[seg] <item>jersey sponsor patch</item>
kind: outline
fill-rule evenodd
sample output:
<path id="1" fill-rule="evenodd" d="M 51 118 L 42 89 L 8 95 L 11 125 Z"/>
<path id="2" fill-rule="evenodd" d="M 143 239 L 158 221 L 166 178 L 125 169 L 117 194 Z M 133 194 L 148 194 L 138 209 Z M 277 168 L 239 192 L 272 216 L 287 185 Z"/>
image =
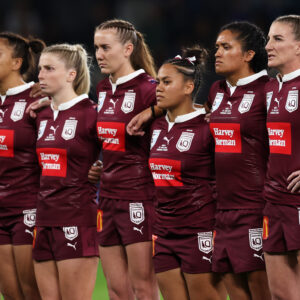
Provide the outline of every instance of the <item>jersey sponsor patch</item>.
<path id="1" fill-rule="evenodd" d="M 97 109 L 98 113 L 102 108 L 104 103 L 104 101 L 106 97 L 106 92 L 99 92 L 98 102 Z"/>
<path id="2" fill-rule="evenodd" d="M 266 95 L 266 101 L 267 111 L 268 111 L 270 107 L 271 101 L 273 94 L 272 90 L 271 92 L 267 92 Z"/>
<path id="3" fill-rule="evenodd" d="M 180 137 L 177 142 L 176 147 L 180 152 L 188 151 L 190 149 L 192 142 L 193 138 L 195 134 L 191 132 L 182 132 Z"/>
<path id="4" fill-rule="evenodd" d="M 234 153 L 241 153 L 242 151 L 241 139 L 240 128 L 240 124 L 236 123 L 210 123 L 210 129 L 215 141 L 215 152 Z"/>
<path id="5" fill-rule="evenodd" d="M 113 151 L 118 151 L 125 152 L 125 123 L 115 122 L 97 122 L 97 131 L 98 137 L 101 142 L 103 142 L 103 149 Z"/>
<path id="6" fill-rule="evenodd" d="M 14 130 L 10 130 L 0 129 L 0 157 L 14 157 Z"/>
<path id="7" fill-rule="evenodd" d="M 73 139 L 75 137 L 76 129 L 78 121 L 73 119 L 68 119 L 70 120 L 66 120 L 63 128 L 62 133 L 61 135 L 63 139 L 68 140 Z"/>
<path id="8" fill-rule="evenodd" d="M 291 125 L 290 123 L 282 122 L 267 122 L 267 125 L 269 140 L 270 153 L 276 153 L 290 155 L 291 153 Z"/>
<path id="9" fill-rule="evenodd" d="M 150 149 L 152 149 L 154 145 L 155 145 L 158 138 L 161 132 L 161 130 L 156 130 L 158 129 L 154 130 L 152 134 L 151 141 Z"/>
<path id="10" fill-rule="evenodd" d="M 37 148 L 36 150 L 38 155 L 39 163 L 42 170 L 42 176 L 49 176 L 66 177 L 67 169 L 67 153 L 66 149 L 54 148 Z"/>
<path id="11" fill-rule="evenodd" d="M 292 112 L 296 111 L 298 108 L 298 90 L 290 90 L 288 94 L 285 107 L 287 111 L 291 113 Z"/>
<path id="12" fill-rule="evenodd" d="M 135 92 L 125 92 L 125 95 L 122 104 L 121 109 L 125 114 L 129 113 L 133 111 L 135 102 L 136 94 Z"/>
<path id="13" fill-rule="evenodd" d="M 144 221 L 145 219 L 145 217 L 143 203 L 129 203 L 130 217 L 131 222 L 137 225 L 138 225 Z"/>
<path id="14" fill-rule="evenodd" d="M 25 210 L 23 211 L 24 217 L 24 224 L 29 227 L 31 227 L 35 226 L 36 218 L 36 209 L 28 209 L 30 210 Z"/>
<path id="15" fill-rule="evenodd" d="M 177 160 L 166 159 L 158 158 L 150 158 L 149 161 L 149 166 L 154 180 L 155 186 L 183 186 L 183 184 L 181 180 L 181 161 Z"/>
<path id="16" fill-rule="evenodd" d="M 211 112 L 212 112 L 216 111 L 219 107 L 223 99 L 224 95 L 224 93 L 217 93 L 214 100 L 212 105 Z"/>
<path id="17" fill-rule="evenodd" d="M 25 109 L 27 102 L 26 104 L 25 100 L 19 100 L 19 102 L 15 102 L 13 109 L 11 113 L 11 119 L 15 122 L 21 120 L 23 117 Z"/>
<path id="18" fill-rule="evenodd" d="M 249 111 L 253 102 L 255 95 L 253 94 L 244 94 L 243 99 L 242 99 L 238 108 L 238 110 L 241 114 Z"/>
<path id="19" fill-rule="evenodd" d="M 69 227 L 63 227 L 63 230 L 65 234 L 65 238 L 71 241 L 75 239 L 78 235 L 78 230 L 77 226 L 73 226 Z"/>
<path id="20" fill-rule="evenodd" d="M 249 244 L 250 248 L 256 251 L 260 251 L 262 248 L 262 242 L 263 228 L 256 228 L 254 229 L 249 229 Z"/>
<path id="21" fill-rule="evenodd" d="M 207 254 L 211 252 L 213 248 L 213 232 L 211 231 L 209 232 L 202 232 L 198 233 L 198 242 L 199 250 L 204 253 Z"/>
<path id="22" fill-rule="evenodd" d="M 47 122 L 47 120 L 43 120 L 42 122 L 41 120 L 38 131 L 38 135 L 37 140 L 38 140 L 43 136 L 45 129 L 47 125 L 48 120 Z"/>

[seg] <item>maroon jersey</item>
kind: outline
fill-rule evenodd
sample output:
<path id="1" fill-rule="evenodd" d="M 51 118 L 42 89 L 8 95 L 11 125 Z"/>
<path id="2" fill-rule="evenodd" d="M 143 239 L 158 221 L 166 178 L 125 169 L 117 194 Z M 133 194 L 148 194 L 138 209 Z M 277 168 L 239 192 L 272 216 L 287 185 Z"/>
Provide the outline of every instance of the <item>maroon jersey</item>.
<path id="1" fill-rule="evenodd" d="M 77 97 L 68 102 L 59 105 L 58 110 L 53 110 L 52 106 L 43 110 L 38 116 L 37 122 L 39 127 L 37 142 L 37 151 L 41 172 L 40 188 L 38 196 L 37 211 L 37 226 L 72 226 L 75 224 L 78 226 L 87 226 L 96 224 L 96 187 L 92 184 L 88 182 L 88 172 L 90 167 L 98 157 L 99 152 L 97 143 L 96 124 L 97 113 L 92 104 L 85 94 Z"/>
<path id="2" fill-rule="evenodd" d="M 287 179 L 290 174 L 295 171 L 300 170 L 300 110 L 298 107 L 300 84 L 300 69 L 283 76 L 283 78 L 273 79 L 266 87 L 267 96 L 270 102 L 267 119 L 267 124 L 269 139 L 270 154 L 269 163 L 265 188 L 265 194 L 266 200 L 277 204 L 296 205 L 300 205 L 300 193 L 292 193 L 287 190 L 288 183 Z"/>
<path id="3" fill-rule="evenodd" d="M 156 85 L 154 80 L 142 70 L 138 70 L 126 76 L 119 78 L 114 85 L 108 78 L 102 81 L 98 85 L 97 90 L 99 97 L 97 127 L 98 138 L 102 141 L 103 159 L 103 172 L 100 185 L 100 195 L 109 198 L 133 200 L 148 200 L 153 198 L 153 184 L 152 177 L 147 165 L 148 161 L 150 140 L 148 132 L 142 137 L 128 135 L 126 131 L 126 127 L 130 120 L 137 114 L 153 104 L 155 104 L 156 99 L 155 92 Z"/>
<path id="4" fill-rule="evenodd" d="M 39 187 L 39 168 L 35 152 L 36 132 L 35 121 L 29 115 L 25 113 L 27 106 L 36 100 L 29 96 L 33 82 L 7 90 L 6 95 L 1 96 L 0 103 L 0 209 L 2 214 L 5 208 L 14 207 L 35 207 L 36 203 L 38 187 Z"/>
<path id="5" fill-rule="evenodd" d="M 210 119 L 210 128 L 215 140 L 215 160 L 217 185 L 218 203 L 218 209 L 252 209 L 264 207 L 263 192 L 268 155 L 268 142 L 266 126 L 266 100 L 264 90 L 265 85 L 268 81 L 266 70 L 261 72 L 239 80 L 236 86 L 232 88 L 226 80 L 218 81 L 212 85 L 209 96 L 209 102 L 214 101 L 212 108 L 212 113 Z"/>
<path id="6" fill-rule="evenodd" d="M 151 153 L 150 151 L 149 166 L 155 183 L 157 203 L 156 212 L 156 221 L 158 226 L 162 227 L 180 227 L 188 225 L 196 225 L 214 217 L 214 213 L 211 215 L 205 215 L 201 214 L 201 208 L 208 203 L 214 201 L 213 193 L 215 184 L 213 156 L 214 143 L 209 130 L 209 125 L 204 119 L 205 110 L 201 109 L 191 113 L 177 117 L 174 123 L 169 122 L 167 116 L 156 119 L 152 126 Z"/>

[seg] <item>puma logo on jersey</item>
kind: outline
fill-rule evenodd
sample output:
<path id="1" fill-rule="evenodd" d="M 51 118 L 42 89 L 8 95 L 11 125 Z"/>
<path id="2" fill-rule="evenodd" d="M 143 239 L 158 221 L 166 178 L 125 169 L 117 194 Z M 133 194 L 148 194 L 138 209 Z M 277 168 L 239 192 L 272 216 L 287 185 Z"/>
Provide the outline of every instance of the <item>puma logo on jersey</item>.
<path id="1" fill-rule="evenodd" d="M 3 122 L 3 120 L 5 113 L 7 110 L 6 108 L 4 111 L 1 109 L 0 110 L 0 122 Z"/>
<path id="2" fill-rule="evenodd" d="M 55 126 L 51 126 L 50 129 L 51 131 L 52 129 L 54 136 L 56 133 L 56 131 L 59 126 L 53 127 Z"/>
<path id="3" fill-rule="evenodd" d="M 167 137 L 163 137 L 163 141 L 164 139 L 167 143 L 168 146 L 170 142 L 173 138 L 172 136 L 169 140 Z"/>
<path id="4" fill-rule="evenodd" d="M 231 110 L 232 108 L 232 103 L 229 101 L 227 101 L 227 106 L 228 104 Z"/>
<path id="5" fill-rule="evenodd" d="M 259 255 L 254 253 L 253 256 L 254 257 L 261 259 L 264 263 L 264 261 L 263 254 Z"/>
<path id="6" fill-rule="evenodd" d="M 117 101 L 112 101 L 114 100 L 112 99 L 111 98 L 109 102 L 113 104 L 115 110 L 115 106 L 119 99 L 115 100 Z"/>
<path id="7" fill-rule="evenodd" d="M 25 229 L 25 232 L 30 234 L 30 236 L 31 234 L 33 238 L 33 232 L 27 229 Z"/>
<path id="8" fill-rule="evenodd" d="M 134 232 L 135 231 L 136 231 L 140 232 L 143 236 L 142 228 L 143 230 L 143 225 L 141 228 L 133 227 Z"/>
<path id="9" fill-rule="evenodd" d="M 276 98 L 273 100 L 277 103 L 277 107 L 279 107 L 280 103 L 280 101 Z"/>
<path id="10" fill-rule="evenodd" d="M 75 244 L 67 243 L 67 246 L 74 248 L 75 252 L 76 250 L 76 246 L 77 242 L 73 243 Z"/>
<path id="11" fill-rule="evenodd" d="M 204 256 L 202 256 L 202 259 L 205 260 L 209 261 L 210 265 L 212 263 L 211 258 L 212 260 L 212 256 L 208 257 Z"/>

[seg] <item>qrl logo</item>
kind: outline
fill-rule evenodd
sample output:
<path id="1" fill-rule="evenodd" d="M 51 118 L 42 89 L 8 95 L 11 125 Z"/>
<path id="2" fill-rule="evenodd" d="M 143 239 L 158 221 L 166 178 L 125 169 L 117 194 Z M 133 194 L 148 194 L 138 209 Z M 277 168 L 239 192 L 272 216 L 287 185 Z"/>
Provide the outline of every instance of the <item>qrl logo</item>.
<path id="1" fill-rule="evenodd" d="M 126 92 L 124 98 L 121 109 L 126 114 L 132 111 L 133 111 L 135 102 L 136 93 L 132 92 Z"/>
<path id="2" fill-rule="evenodd" d="M 144 212 L 144 208 L 142 203 L 130 203 L 129 208 L 130 206 L 130 218 L 131 222 L 138 225 L 144 221 L 145 217 Z"/>
<path id="3" fill-rule="evenodd" d="M 213 248 L 213 233 L 211 232 L 200 232 L 202 233 L 198 233 L 198 242 L 199 250 L 204 253 L 207 254 L 211 252 Z"/>
<path id="4" fill-rule="evenodd" d="M 33 210 L 25 210 L 23 211 L 24 217 L 24 224 L 28 226 L 28 227 L 32 227 L 35 226 L 36 218 L 36 209 L 31 209 Z"/>
<path id="5" fill-rule="evenodd" d="M 257 228 L 255 229 L 249 229 L 249 240 L 250 248 L 256 251 L 260 251 L 262 248 L 262 242 L 263 228 Z"/>
<path id="6" fill-rule="evenodd" d="M 77 226 L 74 226 L 70 227 L 63 227 L 63 230 L 65 234 L 65 238 L 69 240 L 74 240 L 78 235 L 78 230 Z"/>

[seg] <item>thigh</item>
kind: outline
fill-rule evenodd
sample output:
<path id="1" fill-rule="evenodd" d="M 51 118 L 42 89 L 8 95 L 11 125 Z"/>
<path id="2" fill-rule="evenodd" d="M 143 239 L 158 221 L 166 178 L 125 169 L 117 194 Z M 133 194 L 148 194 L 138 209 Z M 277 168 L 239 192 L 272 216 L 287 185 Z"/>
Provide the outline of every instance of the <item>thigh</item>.
<path id="1" fill-rule="evenodd" d="M 250 300 L 252 299 L 250 291 L 248 285 L 247 274 L 245 273 L 236 274 L 232 273 L 227 273 L 223 275 L 223 277 L 224 283 L 227 291 L 230 297 L 230 300 Z"/>
<path id="2" fill-rule="evenodd" d="M 59 278 L 59 283 L 62 299 L 69 300 L 80 300 L 85 299 L 87 300 L 92 299 L 92 296 L 95 285 L 97 275 L 97 271 L 99 258 L 97 257 L 84 257 L 80 258 L 62 260 L 57 262 L 57 266 Z"/>
<path id="3" fill-rule="evenodd" d="M 23 299 L 23 294 L 22 296 L 21 288 L 19 284 L 18 279 L 15 259 L 14 258 L 13 249 L 12 245 L 0 245 L 0 258 L 1 262 L 0 273 L 0 289 L 2 294 L 4 295 L 5 299 L 12 300 L 19 300 Z"/>
<path id="4" fill-rule="evenodd" d="M 59 280 L 57 268 L 56 264 L 54 260 L 53 260 L 41 262 L 34 261 L 34 268 L 37 282 L 40 293 L 43 300 L 59 300 L 63 299 L 61 297 L 59 285 Z"/>
<path id="5" fill-rule="evenodd" d="M 297 252 L 289 252 L 291 253 L 275 254 L 265 253 L 266 267 L 271 295 L 276 299 L 287 299 L 291 300 L 300 298 L 299 283 L 298 274 L 299 276 L 299 266 L 297 258 Z"/>
<path id="6" fill-rule="evenodd" d="M 190 274 L 184 272 L 184 276 L 188 290 L 189 298 L 191 300 L 199 300 L 197 299 L 206 300 L 226 300 L 227 296 L 226 290 L 221 280 L 220 276 L 214 273 Z"/>
<path id="7" fill-rule="evenodd" d="M 269 289 L 267 275 L 265 270 L 259 270 L 261 271 L 256 271 L 250 272 L 246 275 L 248 275 L 248 284 L 251 294 L 252 298 L 258 300 L 271 300 L 271 295 Z"/>
<path id="8" fill-rule="evenodd" d="M 183 275 L 179 267 L 175 269 L 170 270 L 163 272 L 161 272 L 156 274 L 160 290 L 164 299 L 165 300 L 190 300 L 188 293 L 188 289 Z"/>
<path id="9" fill-rule="evenodd" d="M 103 270 L 106 280 L 110 299 L 119 299 L 130 300 L 134 299 L 133 292 L 131 288 L 131 283 L 129 279 L 128 270 L 127 257 L 123 246 L 105 246 L 107 247 L 100 246 L 99 251 Z"/>

